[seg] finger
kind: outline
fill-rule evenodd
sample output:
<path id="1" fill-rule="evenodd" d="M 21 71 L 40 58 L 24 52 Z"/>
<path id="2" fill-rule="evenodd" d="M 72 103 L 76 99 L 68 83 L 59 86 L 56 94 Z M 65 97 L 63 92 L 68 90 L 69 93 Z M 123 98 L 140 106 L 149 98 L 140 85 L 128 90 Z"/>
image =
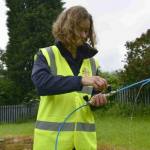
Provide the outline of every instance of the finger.
<path id="1" fill-rule="evenodd" d="M 107 86 L 107 81 L 105 79 L 98 77 L 95 81 L 95 82 L 99 88 L 106 88 Z"/>
<path id="2" fill-rule="evenodd" d="M 94 86 L 94 89 L 98 91 L 99 90 L 99 86 L 98 85 L 94 83 L 93 88 Z"/>
<path id="3" fill-rule="evenodd" d="M 102 94 L 98 94 L 96 97 L 96 102 L 95 100 L 96 104 L 97 108 L 98 106 L 102 106 L 104 102 L 103 103 L 103 99 Z"/>
<path id="4" fill-rule="evenodd" d="M 102 88 L 103 90 L 103 83 L 99 82 L 100 81 L 95 81 L 94 86 L 97 91 L 101 90 Z"/>
<path id="5" fill-rule="evenodd" d="M 94 96 L 93 96 L 90 101 L 90 103 L 93 107 L 95 104 L 95 100 Z"/>
<path id="6" fill-rule="evenodd" d="M 104 103 L 102 94 L 99 94 L 99 106 L 102 106 Z"/>
<path id="7" fill-rule="evenodd" d="M 101 99 L 97 98 L 96 103 L 96 105 L 97 107 L 101 105 Z"/>
<path id="8" fill-rule="evenodd" d="M 106 103 L 106 99 L 104 95 L 103 94 L 99 94 L 98 96 L 99 100 L 99 106 L 105 105 Z"/>
<path id="9" fill-rule="evenodd" d="M 103 95 L 104 99 L 104 103 L 107 104 L 107 99 L 105 95 Z"/>
<path id="10" fill-rule="evenodd" d="M 105 89 L 107 86 L 107 81 L 105 79 L 101 78 L 102 85 Z"/>
<path id="11" fill-rule="evenodd" d="M 103 93 L 101 96 L 101 100 L 103 104 L 103 105 L 107 103 L 107 100 L 105 95 Z"/>

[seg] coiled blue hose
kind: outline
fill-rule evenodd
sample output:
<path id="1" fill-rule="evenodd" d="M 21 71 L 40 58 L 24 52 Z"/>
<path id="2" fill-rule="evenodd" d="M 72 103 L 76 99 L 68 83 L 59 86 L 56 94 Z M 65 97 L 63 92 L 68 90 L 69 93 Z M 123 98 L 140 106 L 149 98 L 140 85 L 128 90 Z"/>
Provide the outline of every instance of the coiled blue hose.
<path id="1" fill-rule="evenodd" d="M 136 97 L 135 103 L 139 95 L 141 90 L 146 84 L 150 83 L 150 78 L 147 79 L 143 80 L 135 83 L 128 86 L 126 86 L 122 88 L 115 91 L 113 91 L 104 95 L 107 97 L 112 96 L 113 95 L 124 90 L 128 89 L 132 87 L 134 87 L 140 84 L 142 84 L 138 93 Z M 58 140 L 60 133 L 62 130 L 67 120 L 77 111 L 86 106 L 90 105 L 90 101 L 86 102 L 84 102 L 86 103 L 82 105 L 74 110 L 66 116 L 62 124 L 59 125 L 61 126 L 59 126 L 57 135 L 55 143 L 55 150 L 57 150 Z"/>

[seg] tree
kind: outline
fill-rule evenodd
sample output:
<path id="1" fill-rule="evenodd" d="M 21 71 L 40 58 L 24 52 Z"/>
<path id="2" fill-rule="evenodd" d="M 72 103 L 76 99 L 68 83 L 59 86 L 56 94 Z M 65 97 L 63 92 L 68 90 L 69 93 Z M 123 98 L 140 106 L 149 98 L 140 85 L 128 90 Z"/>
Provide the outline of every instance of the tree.
<path id="1" fill-rule="evenodd" d="M 1 49 L 0 50 L 0 77 L 4 76 L 5 72 L 5 64 L 3 59 L 5 54 L 5 51 Z"/>
<path id="2" fill-rule="evenodd" d="M 11 0 L 6 0 L 6 4 L 9 9 L 7 13 L 8 17 L 7 24 L 8 28 L 9 42 L 7 46 L 5 58 L 4 59 L 6 64 L 7 70 L 7 76 L 20 90 L 19 89 L 20 94 L 17 95 L 20 97 L 20 102 L 24 100 L 25 96 L 27 100 L 27 102 L 30 98 L 31 97 L 27 98 L 27 95 L 31 95 L 30 92 L 32 93 L 33 89 L 33 85 L 31 81 L 31 72 L 33 61 L 33 57 L 40 47 L 43 47 L 48 46 L 52 44 L 54 40 L 51 33 L 51 28 L 52 24 L 56 17 L 63 9 L 62 10 L 63 3 L 59 0 L 17 0 L 9 1 Z"/>
<path id="3" fill-rule="evenodd" d="M 128 51 L 126 57 L 125 63 L 126 61 L 126 63 L 124 67 L 124 70 L 121 71 L 122 81 L 123 79 L 125 83 L 130 83 L 145 79 L 150 77 L 150 29 L 145 33 L 143 33 L 140 37 L 135 39 L 135 41 L 130 42 L 126 42 L 126 45 L 125 45 Z"/>
<path id="4" fill-rule="evenodd" d="M 5 78 L 5 76 L 1 77 L 0 78 L 0 105 L 6 105 L 19 104 L 20 102 L 20 96 L 19 98 L 20 93 L 20 89 L 16 86 L 15 85 L 13 82 L 14 81 L 8 80 L 10 79 Z"/>
<path id="5" fill-rule="evenodd" d="M 1 59 L 3 54 L 3 50 L 1 48 L 0 51 L 0 73 L 1 75 L 1 70 L 3 70 L 3 64 L 2 59 Z"/>
<path id="6" fill-rule="evenodd" d="M 118 72 L 101 72 L 101 75 L 100 76 L 106 79 L 109 85 L 111 86 L 112 90 L 117 90 L 121 85 L 119 76 Z"/>

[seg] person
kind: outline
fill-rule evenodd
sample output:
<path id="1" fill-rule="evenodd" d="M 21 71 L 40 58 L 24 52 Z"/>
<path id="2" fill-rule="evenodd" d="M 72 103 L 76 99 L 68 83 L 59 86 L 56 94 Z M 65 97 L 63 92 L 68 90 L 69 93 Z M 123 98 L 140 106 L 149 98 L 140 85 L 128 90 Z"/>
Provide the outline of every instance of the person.
<path id="1" fill-rule="evenodd" d="M 92 17 L 89 13 L 84 7 L 80 6 L 73 6 L 68 9 L 63 11 L 58 17 L 54 23 L 52 27 L 52 32 L 55 39 L 54 45 L 44 48 L 40 48 L 35 57 L 34 63 L 32 71 L 32 80 L 40 96 L 40 101 L 36 124 L 34 134 L 34 139 L 33 150 L 54 150 L 56 138 L 60 124 L 63 122 L 65 117 L 71 112 L 85 103 L 85 96 L 89 99 L 91 99 L 91 105 L 96 107 L 104 105 L 107 103 L 106 97 L 102 94 L 100 92 L 107 88 L 107 82 L 104 78 L 100 77 L 98 73 L 99 67 L 98 61 L 93 58 L 97 53 L 97 49 L 95 49 L 96 37 L 94 30 L 93 21 Z M 59 137 L 58 146 L 58 150 L 96 150 L 97 148 L 95 124 L 93 113 L 89 105 L 74 113 L 67 121 L 64 126 Z"/>

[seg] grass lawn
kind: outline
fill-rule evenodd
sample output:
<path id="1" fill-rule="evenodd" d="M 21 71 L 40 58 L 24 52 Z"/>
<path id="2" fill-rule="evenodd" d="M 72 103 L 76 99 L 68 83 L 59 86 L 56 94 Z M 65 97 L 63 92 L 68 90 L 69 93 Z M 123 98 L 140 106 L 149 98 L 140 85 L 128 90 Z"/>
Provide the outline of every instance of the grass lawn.
<path id="1" fill-rule="evenodd" d="M 143 118 L 141 117 L 133 118 L 133 120 L 130 119 L 132 118 L 106 116 L 98 117 L 98 115 L 96 115 L 96 119 L 97 133 L 98 143 L 99 147 L 108 147 L 105 149 L 112 150 L 136 150 L 150 150 L 150 116 L 149 118 L 147 117 Z"/>
<path id="2" fill-rule="evenodd" d="M 23 123 L 9 124 L 0 124 L 0 137 L 15 135 L 21 135 L 19 136 L 28 135 L 33 135 L 34 125 L 35 127 L 35 122 L 25 122 L 27 123 Z"/>
<path id="3" fill-rule="evenodd" d="M 131 119 L 126 117 L 122 117 L 106 116 L 108 115 L 102 116 L 97 113 L 96 116 L 97 136 L 98 140 L 99 150 L 150 150 L 150 117 L 140 117 L 134 118 L 131 122 Z M 13 135 L 33 135 L 34 123 L 36 122 L 25 122 L 27 123 L 7 124 L 0 124 L 0 137 L 8 136 Z"/>

